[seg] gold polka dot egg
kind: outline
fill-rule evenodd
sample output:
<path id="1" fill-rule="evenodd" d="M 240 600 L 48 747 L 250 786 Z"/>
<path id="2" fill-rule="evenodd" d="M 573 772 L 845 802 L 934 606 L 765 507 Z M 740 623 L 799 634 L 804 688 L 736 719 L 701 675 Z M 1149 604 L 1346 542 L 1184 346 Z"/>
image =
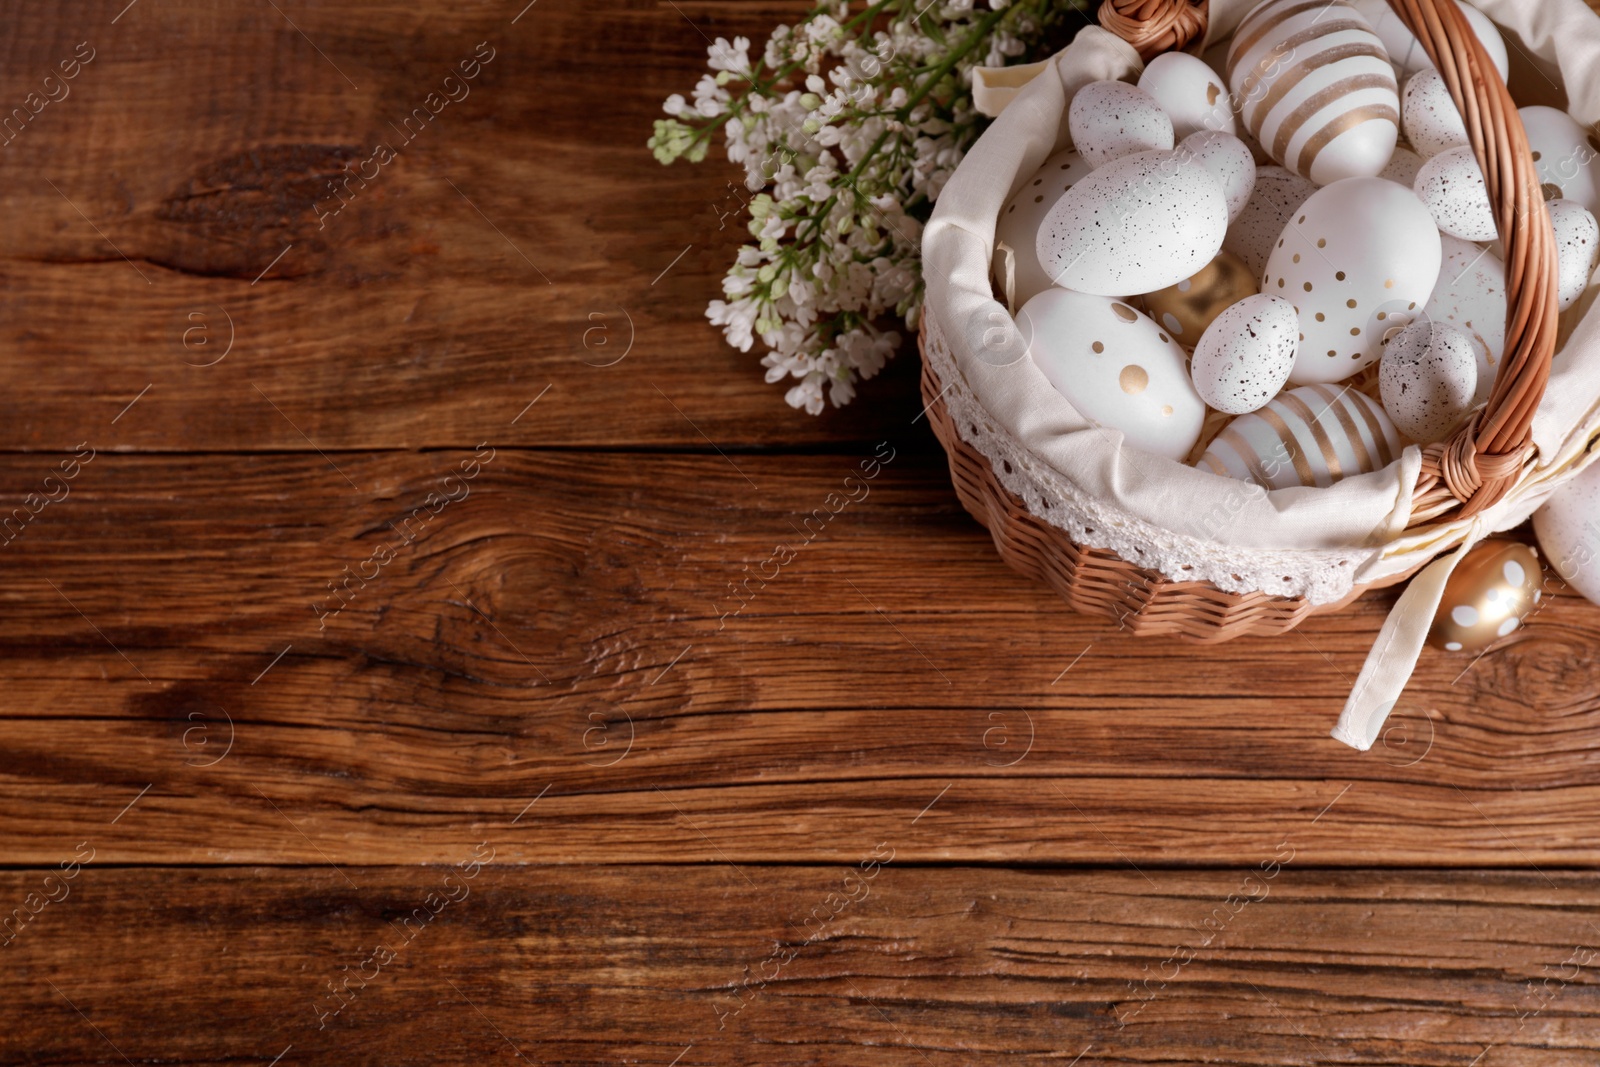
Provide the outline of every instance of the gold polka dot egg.
<path id="1" fill-rule="evenodd" d="M 1304 202 L 1290 220 L 1268 258 L 1261 291 L 1288 300 L 1296 307 L 1303 337 L 1289 383 L 1296 385 L 1339 382 L 1366 368 L 1380 357 L 1386 334 L 1411 322 L 1428 300 L 1439 277 L 1442 258 L 1441 236 L 1427 207 L 1412 190 L 1380 178 L 1348 178 L 1321 188 Z"/>
<path id="2" fill-rule="evenodd" d="M 1184 350 L 1162 327 L 1121 300 L 1054 287 L 1030 299 L 1017 314 L 1017 325 L 1033 361 L 1053 387 L 1066 398 L 1081 416 L 1103 429 L 1121 431 L 1128 445 L 1157 456 L 1183 461 L 1198 440 L 1205 417 L 1205 406 L 1189 381 Z"/>
<path id="3" fill-rule="evenodd" d="M 1138 299 L 1146 312 L 1176 338 L 1185 348 L 1193 349 L 1212 322 L 1228 307 L 1258 292 L 1256 280 L 1242 260 L 1224 251 L 1193 276 L 1168 287 L 1142 296 Z"/>
<path id="4" fill-rule="evenodd" d="M 1514 632 L 1534 609 L 1541 598 L 1541 566 L 1536 551 L 1528 545 L 1508 540 L 1490 540 L 1471 549 L 1448 579 L 1429 637 L 1429 643 L 1446 651 L 1476 653 Z"/>

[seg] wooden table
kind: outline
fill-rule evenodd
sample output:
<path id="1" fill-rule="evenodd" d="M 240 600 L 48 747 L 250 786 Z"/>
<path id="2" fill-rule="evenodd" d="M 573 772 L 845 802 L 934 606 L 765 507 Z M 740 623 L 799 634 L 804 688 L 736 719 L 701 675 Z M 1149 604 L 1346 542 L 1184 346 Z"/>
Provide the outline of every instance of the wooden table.
<path id="1" fill-rule="evenodd" d="M 0 104 L 21 106 L 60 62 L 91 56 L 5 147 L 0 497 L 5 503 L 3 840 L 0 1063 L 923 1064 L 1593 1064 L 1599 1051 L 1600 610 L 1564 590 L 1513 643 L 1478 660 L 1427 652 L 1384 743 L 1362 756 L 1326 736 L 1391 600 L 1378 595 L 1284 638 L 1205 647 L 1127 637 L 1007 571 L 954 498 L 905 354 L 844 413 L 802 416 L 702 319 L 743 228 L 726 163 L 659 168 L 643 146 L 661 99 L 696 78 L 708 36 L 764 33 L 793 3 L 398 2 L 91 0 L 43 6 L 8 0 Z M 888 455 L 880 476 L 736 612 L 728 588 L 761 566 L 860 461 Z M 404 125 L 452 70 L 477 59 L 469 96 Z"/>

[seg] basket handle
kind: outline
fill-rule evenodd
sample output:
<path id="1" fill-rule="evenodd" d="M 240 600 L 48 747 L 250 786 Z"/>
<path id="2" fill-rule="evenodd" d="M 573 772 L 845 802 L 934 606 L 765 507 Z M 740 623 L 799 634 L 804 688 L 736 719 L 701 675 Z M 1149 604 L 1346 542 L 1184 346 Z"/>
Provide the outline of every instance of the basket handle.
<path id="1" fill-rule="evenodd" d="M 1162 52 L 1183 49 L 1203 38 L 1209 20 L 1209 0 L 1103 0 L 1098 11 L 1098 20 L 1102 27 L 1127 41 L 1146 62 Z"/>
<path id="2" fill-rule="evenodd" d="M 1498 501 L 1515 483 L 1533 451 L 1531 424 L 1547 385 L 1558 332 L 1556 248 L 1542 189 L 1519 113 L 1506 86 L 1454 0 L 1389 0 L 1391 6 L 1418 38 L 1441 75 L 1464 120 L 1471 145 L 1483 172 L 1507 266 L 1507 323 L 1503 358 L 1487 406 L 1446 440 L 1426 447 L 1413 501 L 1412 526 L 1429 523 L 1455 510 L 1454 518 L 1469 517 Z"/>

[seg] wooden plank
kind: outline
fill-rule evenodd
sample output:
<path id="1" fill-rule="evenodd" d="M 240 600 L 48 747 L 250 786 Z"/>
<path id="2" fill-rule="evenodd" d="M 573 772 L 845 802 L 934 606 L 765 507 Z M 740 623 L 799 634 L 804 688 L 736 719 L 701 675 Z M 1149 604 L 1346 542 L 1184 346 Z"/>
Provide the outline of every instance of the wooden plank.
<path id="1" fill-rule="evenodd" d="M 867 828 L 932 807 L 902 848 L 915 861 L 1233 865 L 1292 831 L 1306 861 L 1326 865 L 1595 865 L 1600 792 L 1590 768 L 1600 741 L 1600 610 L 1560 588 L 1519 639 L 1480 660 L 1427 652 L 1386 744 L 1362 756 L 1326 736 L 1389 603 L 1381 594 L 1286 637 L 1201 646 L 1135 638 L 1066 611 L 1051 593 L 1009 573 L 952 498 L 939 457 L 889 445 L 873 479 L 845 482 L 874 452 L 811 457 L 570 455 L 497 450 L 475 466 L 471 453 L 97 457 L 9 543 L 0 642 L 7 665 L 6 748 L 0 759 L 0 846 L 13 862 L 43 862 L 141 797 L 102 850 L 113 863 L 387 863 L 446 859 L 460 840 L 495 830 L 508 858 L 545 862 L 839 861 Z M 41 490 L 46 457 L 0 457 L 0 501 Z M 727 591 L 748 572 L 776 576 L 752 583 L 742 612 Z M 793 558 L 767 567 L 781 544 Z"/>
<path id="2" fill-rule="evenodd" d="M 86 40 L 90 60 L 0 152 L 0 208 L 7 219 L 0 326 L 11 417 L 0 423 L 0 450 L 63 448 L 94 439 L 136 394 L 143 399 L 117 427 L 121 447 L 168 450 L 293 450 L 476 445 L 490 431 L 521 445 L 728 447 L 872 441 L 919 410 L 913 357 L 903 358 L 850 410 L 816 419 L 789 410 L 752 353 L 731 350 L 702 314 L 745 232 L 738 169 L 720 161 L 662 168 L 644 145 L 666 95 L 690 90 L 704 65 L 705 35 L 762 34 L 795 11 L 794 4 L 595 4 L 544 0 L 513 24 L 522 2 L 261 5 L 250 0 L 143 3 L 112 0 L 15 12 L 0 54 L 0 102 L 17 105 Z M 475 62 L 483 41 L 494 58 L 407 143 L 405 121 L 462 61 Z M 548 387 L 537 418 L 504 425 Z M 390 164 L 367 163 L 379 142 L 398 151 Z M 342 196 L 329 183 L 357 171 Z"/>
<path id="3" fill-rule="evenodd" d="M 1332 1063 L 1576 1067 L 1600 1055 L 1593 876 L 1553 872 L 1333 872 L 1299 869 L 1290 849 L 1268 850 L 1237 871 L 1151 873 L 902 868 L 892 827 L 845 842 L 850 860 L 833 867 L 550 868 L 506 866 L 494 843 L 455 842 L 453 867 L 371 868 L 340 874 L 323 869 L 125 870 L 88 865 L 46 890 L 42 870 L 0 874 L 6 906 L 47 891 L 65 898 L 44 906 L 3 951 L 8 1025 L 0 1031 L 2 1062 L 97 1063 L 390 1063 L 884 1064 L 1034 1063 L 1294 1065 Z"/>

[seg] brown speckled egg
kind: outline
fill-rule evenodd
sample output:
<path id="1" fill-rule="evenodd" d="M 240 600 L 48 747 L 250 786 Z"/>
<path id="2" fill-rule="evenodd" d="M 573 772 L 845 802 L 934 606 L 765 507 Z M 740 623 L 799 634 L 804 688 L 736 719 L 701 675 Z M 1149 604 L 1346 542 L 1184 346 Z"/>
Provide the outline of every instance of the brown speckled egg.
<path id="1" fill-rule="evenodd" d="M 1557 248 L 1558 268 L 1558 306 L 1563 312 L 1576 303 L 1589 283 L 1600 248 L 1600 227 L 1593 214 L 1575 201 L 1556 199 L 1547 204 Z"/>
<path id="2" fill-rule="evenodd" d="M 1432 646 L 1453 652 L 1479 652 L 1515 631 L 1541 600 L 1542 569 L 1536 550 L 1520 542 L 1498 539 L 1482 542 L 1467 553 L 1448 580 L 1428 640 Z"/>
<path id="3" fill-rule="evenodd" d="M 1173 124 L 1154 97 L 1136 86 L 1120 81 L 1104 80 L 1087 83 L 1073 96 L 1068 109 L 1068 123 L 1073 146 L 1092 167 L 1099 167 L 1121 157 L 1144 151 L 1172 149 L 1176 143 Z"/>
<path id="4" fill-rule="evenodd" d="M 1419 444 L 1427 444 L 1443 439 L 1461 423 L 1472 408 L 1477 382 L 1477 355 L 1470 338 L 1459 329 L 1444 322 L 1418 321 L 1403 328 L 1386 342 L 1379 370 L 1379 383 L 1384 409 L 1401 432 Z"/>
<path id="5" fill-rule="evenodd" d="M 1291 304 L 1279 298 L 1256 293 L 1223 310 L 1204 332 L 1191 360 L 1191 375 L 1197 392 L 1213 410 L 1236 415 L 1258 410 L 1272 400 L 1284 385 L 1293 366 L 1297 346 L 1298 318 Z"/>
<path id="6" fill-rule="evenodd" d="M 1417 173 L 1413 189 L 1427 206 L 1440 232 L 1469 241 L 1483 242 L 1496 240 L 1498 233 L 1483 174 L 1471 147 L 1463 146 L 1444 151 L 1428 160 Z"/>
<path id="7" fill-rule="evenodd" d="M 1035 244 L 1039 262 L 1054 284 L 1083 293 L 1113 297 L 1153 292 L 1192 276 L 1219 252 L 1228 223 L 1226 198 L 1219 182 L 1203 167 L 1186 165 L 1174 152 L 1148 151 L 1122 157 L 1099 167 L 1064 193 L 1042 222 Z"/>
<path id="8" fill-rule="evenodd" d="M 1445 151 L 1470 144 L 1465 123 L 1438 70 L 1429 67 L 1416 73 L 1407 81 L 1402 96 L 1402 125 L 1408 142 L 1422 158 L 1431 158 Z"/>

